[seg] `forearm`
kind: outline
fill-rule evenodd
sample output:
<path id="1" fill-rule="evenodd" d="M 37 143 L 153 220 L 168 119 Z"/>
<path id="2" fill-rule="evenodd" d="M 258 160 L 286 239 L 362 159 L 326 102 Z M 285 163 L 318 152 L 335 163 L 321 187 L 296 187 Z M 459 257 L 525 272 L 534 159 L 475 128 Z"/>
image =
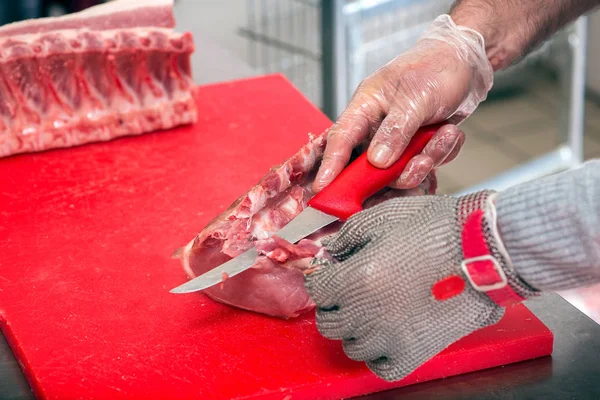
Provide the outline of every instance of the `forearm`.
<path id="1" fill-rule="evenodd" d="M 590 161 L 579 169 L 518 185 L 499 194 L 497 202 L 498 228 L 515 270 L 523 280 L 536 289 L 546 291 L 565 290 L 600 282 L 600 161 Z"/>
<path id="2" fill-rule="evenodd" d="M 452 7 L 450 14 L 456 24 L 474 29 L 481 33 L 485 41 L 488 58 L 495 70 L 506 68 L 526 54 L 564 26 L 600 4 L 600 0 L 457 0 Z"/>

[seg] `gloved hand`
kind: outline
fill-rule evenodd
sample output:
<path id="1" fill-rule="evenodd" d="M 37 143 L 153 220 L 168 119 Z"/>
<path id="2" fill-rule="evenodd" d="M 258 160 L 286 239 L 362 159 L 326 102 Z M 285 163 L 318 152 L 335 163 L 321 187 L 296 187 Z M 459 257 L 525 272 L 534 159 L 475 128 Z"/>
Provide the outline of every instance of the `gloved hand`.
<path id="1" fill-rule="evenodd" d="M 453 124 L 457 124 L 471 114 L 481 101 L 485 99 L 493 81 L 493 69 L 487 58 L 482 35 L 473 30 L 455 25 L 449 15 L 442 15 L 436 19 L 419 40 L 413 49 L 397 57 L 365 79 L 359 86 L 347 107 L 330 130 L 322 164 L 313 186 L 316 193 L 333 180 L 347 164 L 353 148 L 370 141 L 368 152 L 370 163 L 381 168 L 387 168 L 399 158 L 413 135 L 420 126 L 436 123 L 449 119 Z M 417 186 L 432 169 L 456 157 L 464 141 L 464 134 L 453 126 L 444 126 L 434 137 L 421 155 L 414 157 L 396 183 L 396 188 L 411 188 Z"/>
<path id="2" fill-rule="evenodd" d="M 357 214 L 348 220 L 339 233 L 325 241 L 326 248 L 333 261 L 323 258 L 313 260 L 314 271 L 306 276 L 306 287 L 317 308 L 316 320 L 319 331 L 327 338 L 343 340 L 344 351 L 351 359 L 365 361 L 370 369 L 383 379 L 393 381 L 401 379 L 454 342 L 476 330 L 497 323 L 504 313 L 504 307 L 534 295 L 536 291 L 519 278 L 514 271 L 495 226 L 494 193 L 480 192 L 461 198 L 442 196 L 422 196 L 393 199 Z"/>

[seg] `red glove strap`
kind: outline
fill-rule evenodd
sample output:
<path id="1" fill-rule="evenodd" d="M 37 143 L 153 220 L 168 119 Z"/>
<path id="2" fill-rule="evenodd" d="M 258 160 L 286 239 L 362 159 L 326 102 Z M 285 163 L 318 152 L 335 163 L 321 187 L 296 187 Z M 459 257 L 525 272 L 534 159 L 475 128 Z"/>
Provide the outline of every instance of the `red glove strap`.
<path id="1" fill-rule="evenodd" d="M 482 229 L 482 225 L 484 214 L 483 210 L 478 210 L 468 215 L 462 231 L 462 241 L 464 261 L 461 266 L 464 272 L 474 288 L 479 291 L 485 292 L 494 302 L 500 306 L 505 307 L 521 302 L 525 299 L 516 293 L 507 282 L 506 276 L 501 266 L 488 249 Z"/>

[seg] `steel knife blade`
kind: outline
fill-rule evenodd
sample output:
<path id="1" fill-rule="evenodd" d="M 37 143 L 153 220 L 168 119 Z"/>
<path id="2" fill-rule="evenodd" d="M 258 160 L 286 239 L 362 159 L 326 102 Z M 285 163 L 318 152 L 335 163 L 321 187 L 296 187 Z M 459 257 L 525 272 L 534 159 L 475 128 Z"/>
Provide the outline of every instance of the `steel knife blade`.
<path id="1" fill-rule="evenodd" d="M 224 276 L 230 278 L 244 271 L 248 268 L 253 265 L 258 255 L 256 248 L 253 247 L 243 253 L 198 277 L 183 284 L 171 290 L 170 293 L 187 293 L 202 290 L 212 286 L 222 281 Z M 330 224 L 340 218 L 326 214 L 309 206 L 299 214 L 285 226 L 277 232 L 277 236 L 291 243 L 295 243 L 307 236 Z"/>
<path id="2" fill-rule="evenodd" d="M 275 234 L 291 243 L 295 243 L 322 228 L 338 220 L 344 221 L 356 213 L 361 211 L 364 201 L 385 187 L 400 175 L 410 160 L 416 155 L 421 153 L 431 138 L 443 124 L 438 124 L 423 127 L 417 131 L 399 160 L 387 169 L 380 169 L 370 165 L 365 152 L 346 168 L 342 172 L 335 180 L 310 200 L 307 207 L 292 220 Z M 253 247 L 240 255 L 197 277 L 171 290 L 170 293 L 189 293 L 206 289 L 244 271 L 253 265 L 258 255 L 257 248 Z"/>

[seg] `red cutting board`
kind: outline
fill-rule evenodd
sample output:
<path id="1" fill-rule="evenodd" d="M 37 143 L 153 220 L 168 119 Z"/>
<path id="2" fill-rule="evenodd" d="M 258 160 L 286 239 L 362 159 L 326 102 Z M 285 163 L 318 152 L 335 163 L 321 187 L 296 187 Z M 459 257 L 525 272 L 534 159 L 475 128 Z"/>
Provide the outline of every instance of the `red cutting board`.
<path id="1" fill-rule="evenodd" d="M 345 398 L 408 384 L 472 371 L 551 354 L 553 341 L 552 333 L 522 305 L 509 311 L 502 322 L 461 340 L 401 383 L 388 384 L 372 375 L 363 364 L 345 358 L 339 342 L 325 340 L 318 334 L 312 313 L 287 322 L 219 305 L 201 294 L 175 295 L 167 291 L 187 280 L 178 262 L 169 258 L 174 250 L 188 241 L 211 219 L 255 183 L 273 165 L 283 161 L 307 141 L 307 132 L 319 133 L 331 123 L 280 75 L 198 88 L 196 95 L 200 118 L 195 126 L 74 148 L 0 159 L 0 325 L 39 399 L 328 399 Z"/>

